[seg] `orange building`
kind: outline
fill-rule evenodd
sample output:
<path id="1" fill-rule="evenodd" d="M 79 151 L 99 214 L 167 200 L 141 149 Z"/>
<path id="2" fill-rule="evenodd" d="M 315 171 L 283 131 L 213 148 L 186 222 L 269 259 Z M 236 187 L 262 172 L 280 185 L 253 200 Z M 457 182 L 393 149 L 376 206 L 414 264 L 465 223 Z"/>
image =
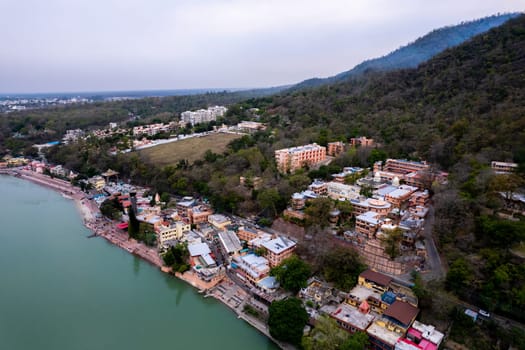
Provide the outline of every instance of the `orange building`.
<path id="1" fill-rule="evenodd" d="M 331 142 L 327 144 L 327 154 L 330 156 L 337 156 L 342 153 L 344 152 L 345 145 L 343 142 L 339 141 L 335 142 Z"/>
<path id="2" fill-rule="evenodd" d="M 350 141 L 351 146 L 355 146 L 353 147 L 359 146 L 366 147 L 370 147 L 374 145 L 374 141 L 373 139 L 369 139 L 364 136 L 361 137 L 351 138 Z"/>
<path id="3" fill-rule="evenodd" d="M 277 150 L 275 152 L 275 157 L 278 170 L 283 173 L 293 172 L 305 166 L 310 166 L 320 162 L 326 159 L 326 147 L 320 146 L 314 143 L 307 145 Z"/>

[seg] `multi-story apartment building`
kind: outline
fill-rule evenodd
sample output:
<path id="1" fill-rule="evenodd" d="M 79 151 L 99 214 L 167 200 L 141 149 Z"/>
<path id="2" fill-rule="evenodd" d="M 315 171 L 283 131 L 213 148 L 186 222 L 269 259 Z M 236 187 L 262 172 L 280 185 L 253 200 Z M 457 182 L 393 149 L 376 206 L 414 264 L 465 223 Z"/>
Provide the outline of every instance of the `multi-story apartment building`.
<path id="1" fill-rule="evenodd" d="M 228 108 L 221 106 L 213 106 L 215 107 L 210 107 L 206 110 L 202 109 L 195 111 L 186 111 L 181 113 L 181 122 L 184 124 L 191 123 L 193 127 L 193 125 L 206 122 L 215 121 L 219 117 L 223 116 L 226 112 Z"/>
<path id="2" fill-rule="evenodd" d="M 166 241 L 173 240 L 177 240 L 181 238 L 183 234 L 191 230 L 191 225 L 185 223 L 180 221 L 178 221 L 168 226 L 161 225 L 158 229 L 158 236 L 159 242 L 162 246 Z"/>
<path id="3" fill-rule="evenodd" d="M 357 232 L 365 235 L 369 238 L 373 238 L 378 230 L 382 223 L 381 217 L 377 212 L 368 211 L 356 217 L 356 221 L 355 230 Z"/>
<path id="4" fill-rule="evenodd" d="M 190 222 L 192 224 L 199 224 L 208 222 L 208 217 L 214 213 L 212 208 L 206 205 L 196 205 L 198 206 L 191 207 L 188 211 Z"/>
<path id="5" fill-rule="evenodd" d="M 310 166 L 320 162 L 326 159 L 326 147 L 320 146 L 315 143 L 296 147 L 277 150 L 274 152 L 278 170 L 283 173 L 293 172 L 305 166 Z"/>
<path id="6" fill-rule="evenodd" d="M 270 263 L 270 267 L 274 267 L 278 265 L 285 259 L 291 256 L 296 247 L 296 243 L 284 237 L 279 237 L 262 243 L 262 246 L 267 249 L 267 253 L 266 257 Z"/>
<path id="7" fill-rule="evenodd" d="M 368 139 L 367 137 L 363 136 L 359 137 L 353 138 L 350 139 L 350 145 L 355 147 L 358 146 L 366 147 L 370 147 L 374 145 L 374 140 L 372 139 Z"/>
<path id="8" fill-rule="evenodd" d="M 342 153 L 343 153 L 345 148 L 345 144 L 341 141 L 336 141 L 338 142 L 331 142 L 327 144 L 327 154 L 330 156 L 337 156 Z"/>

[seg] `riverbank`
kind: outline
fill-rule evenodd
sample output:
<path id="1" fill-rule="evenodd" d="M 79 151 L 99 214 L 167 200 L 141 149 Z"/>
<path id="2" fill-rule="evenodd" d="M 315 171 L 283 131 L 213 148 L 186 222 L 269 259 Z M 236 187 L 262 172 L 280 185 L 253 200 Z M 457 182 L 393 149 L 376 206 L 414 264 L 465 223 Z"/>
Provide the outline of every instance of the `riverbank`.
<path id="1" fill-rule="evenodd" d="M 247 315 L 242 311 L 250 296 L 226 276 L 217 284 L 205 283 L 197 275 L 190 271 L 183 274 L 173 274 L 170 269 L 165 267 L 162 260 L 158 254 L 156 248 L 149 247 L 129 237 L 126 232 L 116 228 L 116 223 L 103 217 L 95 203 L 87 198 L 83 192 L 66 181 L 50 177 L 30 171 L 17 169 L 16 172 L 8 173 L 17 177 L 54 190 L 61 193 L 64 197 L 73 200 L 85 226 L 93 233 L 89 238 L 101 236 L 110 243 L 119 247 L 157 267 L 163 272 L 170 274 L 189 284 L 200 291 L 206 293 L 203 297 L 213 297 L 234 312 L 238 318 L 242 319 L 271 340 L 282 349 L 290 350 L 295 349 L 287 344 L 283 344 L 272 338 L 267 327 L 266 323 Z"/>

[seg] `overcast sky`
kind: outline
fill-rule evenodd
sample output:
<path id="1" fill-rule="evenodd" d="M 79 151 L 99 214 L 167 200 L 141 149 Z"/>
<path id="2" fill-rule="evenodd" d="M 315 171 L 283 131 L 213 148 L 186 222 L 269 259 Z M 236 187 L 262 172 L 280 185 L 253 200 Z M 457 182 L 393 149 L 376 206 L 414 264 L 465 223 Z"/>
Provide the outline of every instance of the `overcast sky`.
<path id="1" fill-rule="evenodd" d="M 265 87 L 294 83 L 313 77 L 325 77 L 347 70 L 366 59 L 381 56 L 437 28 L 498 13 L 521 11 L 525 10 L 525 0 L 243 0 L 0 0 L 0 92 L 46 92 L 209 88 Z"/>

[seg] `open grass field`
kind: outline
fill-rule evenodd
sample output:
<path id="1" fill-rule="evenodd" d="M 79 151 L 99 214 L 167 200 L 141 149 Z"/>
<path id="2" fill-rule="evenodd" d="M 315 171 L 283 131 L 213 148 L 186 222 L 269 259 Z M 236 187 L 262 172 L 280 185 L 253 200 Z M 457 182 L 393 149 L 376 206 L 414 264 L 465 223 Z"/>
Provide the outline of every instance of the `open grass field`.
<path id="1" fill-rule="evenodd" d="M 207 149 L 220 154 L 225 151 L 229 142 L 242 136 L 240 135 L 219 133 L 201 137 L 196 137 L 188 139 L 165 144 L 145 149 L 138 151 L 139 155 L 145 162 L 159 166 L 174 165 L 182 159 L 186 159 L 190 164 L 197 160 L 202 159 Z"/>

